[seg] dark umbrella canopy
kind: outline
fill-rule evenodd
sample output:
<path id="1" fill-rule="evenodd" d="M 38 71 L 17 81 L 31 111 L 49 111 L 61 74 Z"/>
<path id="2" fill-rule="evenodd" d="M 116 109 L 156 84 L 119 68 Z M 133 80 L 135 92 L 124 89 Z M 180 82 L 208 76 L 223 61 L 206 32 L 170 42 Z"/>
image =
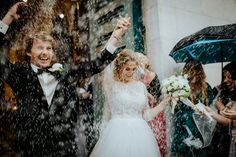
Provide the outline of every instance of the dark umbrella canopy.
<path id="1" fill-rule="evenodd" d="M 193 43 L 193 42 L 198 41 L 204 39 L 236 39 L 236 23 L 234 24 L 218 26 L 210 26 L 203 29 L 180 40 L 175 46 L 172 51 L 175 51 Z"/>
<path id="2" fill-rule="evenodd" d="M 170 55 L 178 63 L 182 62 L 186 62 L 189 59 L 194 59 L 198 60 L 202 63 L 205 64 L 210 63 L 223 62 L 236 61 L 236 24 L 231 24 L 229 25 L 217 26 L 213 26 L 207 27 L 191 35 L 184 38 L 177 43 L 171 52 Z"/>
<path id="3" fill-rule="evenodd" d="M 213 63 L 222 62 L 227 62 L 236 61 L 236 39 L 230 39 L 210 40 L 206 40 L 204 39 L 193 43 L 192 44 L 170 53 L 170 55 L 177 63 L 181 63 L 185 62 L 190 59 L 195 59 L 199 61 L 203 64 Z"/>

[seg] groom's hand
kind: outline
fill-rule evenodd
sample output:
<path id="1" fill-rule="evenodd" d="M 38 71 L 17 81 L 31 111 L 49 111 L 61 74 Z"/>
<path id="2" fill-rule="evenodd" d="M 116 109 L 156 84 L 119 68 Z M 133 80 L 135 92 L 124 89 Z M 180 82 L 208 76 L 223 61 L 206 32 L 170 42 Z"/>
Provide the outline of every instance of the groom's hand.
<path id="1" fill-rule="evenodd" d="M 13 20 L 18 20 L 20 17 L 19 13 L 18 15 L 17 12 L 19 8 L 19 7 L 23 6 L 27 6 L 27 3 L 23 2 L 18 2 L 12 6 L 8 11 L 7 13 L 2 20 L 6 25 L 10 25 L 11 24 Z"/>
<path id="2" fill-rule="evenodd" d="M 118 38 L 122 38 L 122 37 L 127 30 L 131 25 L 130 20 L 130 16 L 129 18 L 127 14 L 125 17 L 118 16 L 120 17 L 117 19 L 117 24 L 113 32 L 114 35 Z"/>
<path id="3" fill-rule="evenodd" d="M 117 46 L 118 43 L 122 41 L 122 38 L 125 33 L 131 25 L 130 21 L 130 17 L 128 17 L 127 15 L 124 17 L 119 16 L 118 20 L 117 18 L 117 23 L 109 40 L 109 42 L 113 44 L 115 46 Z"/>

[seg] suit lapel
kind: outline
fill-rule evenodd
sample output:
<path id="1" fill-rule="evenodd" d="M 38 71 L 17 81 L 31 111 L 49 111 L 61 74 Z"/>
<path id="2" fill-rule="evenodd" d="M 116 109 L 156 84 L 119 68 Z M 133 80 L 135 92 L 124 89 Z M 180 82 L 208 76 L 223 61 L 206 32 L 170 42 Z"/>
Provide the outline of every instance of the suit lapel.
<path id="1" fill-rule="evenodd" d="M 27 69 L 27 71 L 26 71 L 29 77 L 29 78 L 33 79 L 30 81 L 32 82 L 31 87 L 35 89 L 37 91 L 35 91 L 39 100 L 41 100 L 42 103 L 38 104 L 39 105 L 41 104 L 43 108 L 48 109 L 49 107 L 48 103 L 47 102 L 46 97 L 41 86 L 40 82 L 36 73 L 36 71 L 35 73 L 29 64 L 29 67 Z"/>

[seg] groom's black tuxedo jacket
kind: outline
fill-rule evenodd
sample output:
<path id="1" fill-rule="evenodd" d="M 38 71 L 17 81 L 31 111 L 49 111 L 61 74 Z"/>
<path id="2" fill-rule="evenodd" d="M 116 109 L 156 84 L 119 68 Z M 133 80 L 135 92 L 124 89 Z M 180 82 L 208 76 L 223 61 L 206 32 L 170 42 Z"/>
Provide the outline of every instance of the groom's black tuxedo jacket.
<path id="1" fill-rule="evenodd" d="M 23 157 L 72 157 L 76 156 L 76 149 L 73 123 L 76 119 L 76 114 L 74 105 L 75 101 L 71 96 L 69 89 L 71 83 L 75 80 L 88 77 L 101 71 L 109 63 L 114 59 L 114 56 L 106 50 L 104 50 L 101 56 L 90 62 L 77 65 L 74 69 L 69 70 L 58 77 L 59 82 L 57 86 L 50 107 L 48 104 L 39 81 L 36 73 L 31 68 L 30 64 L 22 64 L 20 63 L 12 64 L 8 62 L 0 65 L 5 69 L 4 75 L 2 72 L 1 76 L 13 89 L 17 102 L 17 119 L 16 128 L 18 145 Z"/>
<path id="2" fill-rule="evenodd" d="M 4 42 L 3 40 L 5 35 L 5 33 L 4 35 L 1 31 L 0 34 L 0 46 L 2 46 Z"/>

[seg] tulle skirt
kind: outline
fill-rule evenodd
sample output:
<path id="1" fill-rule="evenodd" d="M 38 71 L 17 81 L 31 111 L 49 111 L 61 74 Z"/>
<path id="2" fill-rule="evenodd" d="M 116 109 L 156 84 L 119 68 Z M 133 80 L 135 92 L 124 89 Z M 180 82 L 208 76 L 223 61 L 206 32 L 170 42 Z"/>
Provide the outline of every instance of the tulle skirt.
<path id="1" fill-rule="evenodd" d="M 105 129 L 101 135 L 90 156 L 91 157 L 160 157 L 160 153 L 154 136 L 151 129 L 150 128 L 147 123 L 147 122 L 140 118 L 112 118 L 108 123 Z"/>

